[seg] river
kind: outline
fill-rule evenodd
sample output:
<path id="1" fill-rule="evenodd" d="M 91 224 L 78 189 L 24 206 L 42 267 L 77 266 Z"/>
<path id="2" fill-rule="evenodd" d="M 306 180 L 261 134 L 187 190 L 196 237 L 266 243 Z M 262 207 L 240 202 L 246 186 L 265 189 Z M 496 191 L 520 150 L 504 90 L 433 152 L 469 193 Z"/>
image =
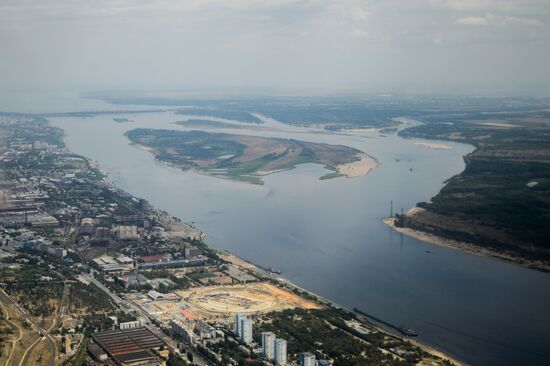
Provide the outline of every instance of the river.
<path id="1" fill-rule="evenodd" d="M 170 112 L 140 114 L 106 115 L 84 118 L 51 118 L 52 124 L 66 130 L 66 143 L 72 151 L 96 160 L 117 186 L 195 225 L 206 233 L 206 241 L 211 247 L 228 250 L 259 265 L 278 267 L 286 279 L 349 308 L 355 307 L 393 324 L 411 327 L 420 334 L 420 340 L 474 365 L 550 365 L 550 278 L 548 274 L 426 243 L 395 233 L 380 220 L 389 214 L 392 199 L 395 210 L 408 209 L 436 194 L 446 180 L 464 169 L 462 156 L 472 151 L 471 145 L 443 142 L 453 149 L 433 150 L 394 135 L 384 137 L 375 131 L 359 135 L 346 135 L 284 125 L 271 120 L 267 125 L 285 131 L 245 129 L 233 132 L 265 136 L 286 137 L 310 141 L 347 145 L 367 152 L 379 161 L 379 166 L 366 177 L 317 180 L 325 171 L 320 165 L 306 164 L 295 169 L 266 176 L 264 186 L 230 181 L 182 171 L 156 161 L 151 154 L 131 146 L 123 132 L 136 127 L 182 129 L 172 123 L 183 118 Z M 131 123 L 115 123 L 113 117 L 131 119 Z"/>

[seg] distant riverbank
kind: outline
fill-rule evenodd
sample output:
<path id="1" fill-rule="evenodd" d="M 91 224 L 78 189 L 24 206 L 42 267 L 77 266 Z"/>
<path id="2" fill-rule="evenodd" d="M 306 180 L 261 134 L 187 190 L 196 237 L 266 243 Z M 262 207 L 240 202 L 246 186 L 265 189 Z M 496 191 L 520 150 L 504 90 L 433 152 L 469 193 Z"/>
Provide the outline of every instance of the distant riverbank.
<path id="1" fill-rule="evenodd" d="M 501 252 L 485 247 L 478 246 L 470 243 L 449 239 L 435 234 L 406 227 L 399 227 L 395 225 L 396 217 L 386 217 L 382 221 L 394 230 L 400 233 L 422 241 L 441 246 L 462 251 L 474 255 L 493 258 L 514 263 L 532 269 L 540 270 L 546 272 L 550 272 L 550 265 L 543 261 L 529 260 L 515 256 L 512 254 Z M 418 208 L 411 208 L 405 215 L 409 217 L 414 216 L 416 211 L 422 209 Z"/>

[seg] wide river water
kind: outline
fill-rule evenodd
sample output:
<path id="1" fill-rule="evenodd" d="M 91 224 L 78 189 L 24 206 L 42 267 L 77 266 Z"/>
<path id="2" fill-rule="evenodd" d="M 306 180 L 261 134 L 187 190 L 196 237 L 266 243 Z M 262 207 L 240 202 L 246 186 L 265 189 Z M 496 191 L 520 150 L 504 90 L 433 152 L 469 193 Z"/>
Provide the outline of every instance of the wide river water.
<path id="1" fill-rule="evenodd" d="M 65 141 L 72 151 L 96 160 L 117 186 L 195 225 L 206 233 L 206 242 L 214 248 L 228 250 L 257 264 L 279 268 L 286 279 L 349 308 L 355 307 L 393 324 L 411 327 L 420 334 L 420 339 L 468 363 L 479 365 L 550 365 L 550 275 L 499 261 L 467 254 L 400 235 L 383 224 L 381 219 L 389 214 L 391 199 L 396 210 L 408 209 L 436 194 L 446 180 L 464 169 L 462 156 L 472 151 L 472 146 L 445 142 L 452 150 L 432 150 L 414 143 L 419 140 L 408 140 L 391 135 L 385 137 L 376 132 L 346 135 L 288 126 L 270 120 L 267 125 L 284 131 L 246 129 L 233 132 L 267 136 L 283 137 L 351 146 L 367 152 L 379 161 L 379 166 L 366 177 L 317 180 L 326 170 L 315 164 L 301 165 L 296 169 L 267 176 L 263 186 L 235 182 L 182 171 L 156 161 L 151 154 L 131 146 L 124 134 L 127 130 L 139 127 L 181 129 L 172 123 L 185 117 L 168 112 L 142 114 L 104 115 L 87 118 L 51 118 L 53 125 L 63 128 L 67 134 Z M 115 123 L 112 117 L 132 119 L 131 123 Z"/>

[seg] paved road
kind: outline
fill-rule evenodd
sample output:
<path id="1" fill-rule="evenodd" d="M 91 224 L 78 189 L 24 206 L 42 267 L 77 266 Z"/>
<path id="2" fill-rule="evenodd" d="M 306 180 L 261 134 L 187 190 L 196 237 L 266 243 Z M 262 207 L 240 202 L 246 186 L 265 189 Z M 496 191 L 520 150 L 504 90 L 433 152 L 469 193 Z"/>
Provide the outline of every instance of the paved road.
<path id="1" fill-rule="evenodd" d="M 64 286 L 62 298 L 59 313 L 58 318 L 60 318 L 66 315 L 68 311 L 69 304 L 69 300 L 70 286 L 69 281 L 64 281 Z"/>

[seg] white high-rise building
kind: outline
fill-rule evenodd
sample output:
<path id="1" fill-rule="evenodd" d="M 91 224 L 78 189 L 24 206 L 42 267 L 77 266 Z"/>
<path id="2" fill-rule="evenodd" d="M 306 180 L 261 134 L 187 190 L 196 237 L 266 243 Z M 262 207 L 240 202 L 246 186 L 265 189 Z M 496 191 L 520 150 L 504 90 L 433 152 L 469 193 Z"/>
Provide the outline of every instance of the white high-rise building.
<path id="1" fill-rule="evenodd" d="M 262 352 L 265 357 L 270 360 L 273 360 L 275 356 L 275 341 L 276 337 L 274 333 L 270 332 L 263 332 L 262 335 Z"/>
<path id="2" fill-rule="evenodd" d="M 277 338 L 275 341 L 275 364 L 278 366 L 283 366 L 287 364 L 287 341 L 283 339 Z"/>
<path id="3" fill-rule="evenodd" d="M 252 332 L 253 326 L 252 319 L 250 319 L 246 317 L 245 317 L 241 319 L 240 330 L 241 334 L 240 335 L 240 339 L 247 344 L 252 342 Z"/>
<path id="4" fill-rule="evenodd" d="M 316 366 L 317 364 L 316 359 L 314 355 L 308 352 L 304 353 L 301 353 L 300 356 L 300 366 Z"/>
<path id="5" fill-rule="evenodd" d="M 240 313 L 239 313 L 235 315 L 235 326 L 234 324 L 235 329 L 235 333 L 240 339 L 241 335 L 241 322 L 244 317 L 245 319 L 245 315 Z"/>

